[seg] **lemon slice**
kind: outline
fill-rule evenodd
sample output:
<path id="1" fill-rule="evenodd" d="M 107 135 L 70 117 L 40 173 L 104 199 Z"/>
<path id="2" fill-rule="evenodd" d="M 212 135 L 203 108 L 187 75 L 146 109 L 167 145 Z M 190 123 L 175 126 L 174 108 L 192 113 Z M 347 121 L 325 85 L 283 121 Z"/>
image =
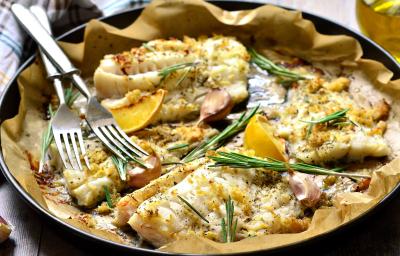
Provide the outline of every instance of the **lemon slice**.
<path id="1" fill-rule="evenodd" d="M 113 109 L 109 109 L 117 123 L 124 132 L 129 133 L 139 130 L 145 127 L 150 124 L 156 115 L 160 112 L 165 95 L 165 90 L 159 89 L 154 94 L 146 96 L 142 96 L 139 101 L 135 104 L 129 106 Z"/>
<path id="2" fill-rule="evenodd" d="M 268 124 L 268 120 L 264 116 L 257 114 L 250 121 L 245 130 L 244 139 L 244 144 L 245 148 L 249 149 L 254 150 L 256 156 L 261 157 L 270 157 L 279 160 L 283 161 L 287 161 L 284 151 L 285 151 L 285 147 L 283 143 L 274 137 L 272 127 Z"/>

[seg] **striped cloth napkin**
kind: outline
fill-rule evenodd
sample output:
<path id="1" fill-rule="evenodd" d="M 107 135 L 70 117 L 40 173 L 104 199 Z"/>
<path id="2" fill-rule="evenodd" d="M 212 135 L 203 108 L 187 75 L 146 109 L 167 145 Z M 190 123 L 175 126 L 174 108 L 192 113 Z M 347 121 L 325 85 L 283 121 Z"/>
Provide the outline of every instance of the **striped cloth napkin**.
<path id="1" fill-rule="evenodd" d="M 28 37 L 24 31 L 22 31 L 10 10 L 11 4 L 17 2 L 26 6 L 39 5 L 43 6 L 46 10 L 52 24 L 52 28 L 55 34 L 59 35 L 68 30 L 93 18 L 110 15 L 121 10 L 128 8 L 142 5 L 147 0 L 16 0 L 0 0 L 0 95 L 3 91 L 5 86 L 15 73 L 21 63 L 27 58 L 32 46 L 32 42 Z"/>

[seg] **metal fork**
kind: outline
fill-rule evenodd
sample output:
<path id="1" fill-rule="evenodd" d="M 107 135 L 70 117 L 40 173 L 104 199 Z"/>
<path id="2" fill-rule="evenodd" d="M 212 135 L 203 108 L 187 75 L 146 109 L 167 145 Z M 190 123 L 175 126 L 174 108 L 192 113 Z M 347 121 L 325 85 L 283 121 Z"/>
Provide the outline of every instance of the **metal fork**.
<path id="1" fill-rule="evenodd" d="M 39 14 L 38 20 L 27 8 L 19 4 L 13 4 L 11 10 L 24 29 L 27 31 L 43 50 L 46 55 L 55 66 L 66 76 L 71 78 L 74 86 L 88 99 L 86 116 L 86 120 L 93 131 L 106 147 L 121 159 L 126 161 L 129 159 L 133 160 L 142 165 L 145 165 L 139 158 L 150 155 L 147 152 L 131 141 L 129 137 L 121 130 L 115 121 L 111 113 L 101 105 L 94 96 L 92 96 L 83 80 L 79 75 L 79 70 L 75 68 L 61 49 L 52 37 L 40 23 L 49 23 L 47 16 L 43 10 L 35 13 Z M 34 10 L 41 7 L 30 8 Z"/>
<path id="2" fill-rule="evenodd" d="M 48 79 L 52 80 L 54 87 L 60 102 L 59 107 L 51 121 L 51 125 L 56 145 L 64 166 L 66 169 L 82 170 L 81 160 L 76 141 L 76 139 L 78 140 L 80 151 L 83 157 L 87 166 L 90 170 L 90 166 L 88 158 L 86 154 L 85 146 L 83 140 L 79 117 L 70 110 L 65 101 L 64 92 L 61 80 L 60 79 L 60 74 L 43 52 L 41 48 L 39 48 L 40 55 L 47 73 Z M 42 24 L 48 31 L 52 31 L 48 24 Z M 41 9 L 33 8 L 31 12 L 38 13 Z M 64 147 L 67 153 L 68 161 L 65 157 Z M 72 155 L 70 141 L 72 144 L 72 149 L 73 153 Z"/>

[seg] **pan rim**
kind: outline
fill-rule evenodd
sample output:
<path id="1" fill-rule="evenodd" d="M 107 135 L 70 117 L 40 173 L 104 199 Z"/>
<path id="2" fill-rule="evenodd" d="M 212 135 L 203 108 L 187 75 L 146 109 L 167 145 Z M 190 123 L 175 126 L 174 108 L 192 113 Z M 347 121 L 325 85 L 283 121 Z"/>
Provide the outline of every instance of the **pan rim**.
<path id="1" fill-rule="evenodd" d="M 64 228 L 82 238 L 87 239 L 100 244 L 110 246 L 115 249 L 132 252 L 136 252 L 149 254 L 168 255 L 174 254 L 151 249 L 135 247 L 111 241 L 105 239 L 86 232 L 75 227 L 65 222 L 52 214 L 45 209 L 28 194 L 10 172 L 5 162 L 1 146 L 0 144 L 0 168 L 6 179 L 24 200 L 31 207 L 43 217 L 48 218 L 61 227 Z M 276 247 L 270 249 L 228 254 L 223 255 L 241 255 L 256 254 L 261 252 L 268 253 L 273 253 L 282 252 L 309 245 L 333 235 L 346 230 L 358 223 L 366 219 L 383 207 L 388 202 L 400 193 L 400 183 L 398 183 L 392 191 L 387 194 L 373 207 L 356 218 L 349 221 L 325 233 L 303 240 L 293 243 Z M 302 12 L 304 15 L 325 21 L 337 27 L 338 26 L 356 36 L 369 43 L 393 62 L 400 74 L 400 64 L 395 61 L 393 57 L 380 46 L 360 33 L 344 26 L 334 21 L 309 12 Z M 32 63 L 36 55 L 32 55 L 20 66 L 15 74 L 10 80 L 5 87 L 3 93 L 0 98 L 0 109 L 2 109 L 7 93 L 16 81 L 17 77 L 26 67 Z M 224 5 L 237 4 L 246 4 L 255 8 L 266 4 L 259 1 L 240 1 L 221 0 L 217 1 L 211 1 L 224 9 Z M 96 19 L 105 22 L 114 17 L 138 13 L 143 10 L 145 5 L 142 5 L 107 16 Z M 86 27 L 87 23 L 85 23 L 76 27 L 57 37 L 57 40 L 63 39 L 72 34 L 77 33 Z M 294 10 L 284 6 L 274 5 L 285 9 Z M 196 254 L 180 254 L 183 255 L 198 255 Z"/>

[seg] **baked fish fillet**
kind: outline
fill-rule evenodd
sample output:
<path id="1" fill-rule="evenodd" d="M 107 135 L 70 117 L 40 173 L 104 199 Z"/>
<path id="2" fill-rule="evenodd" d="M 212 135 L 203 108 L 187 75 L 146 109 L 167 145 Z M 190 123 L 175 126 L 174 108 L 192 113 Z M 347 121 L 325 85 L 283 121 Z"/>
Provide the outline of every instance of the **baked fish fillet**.
<path id="1" fill-rule="evenodd" d="M 65 169 L 63 172 L 67 187 L 70 195 L 76 199 L 78 205 L 86 207 L 94 207 L 98 202 L 103 201 L 105 196 L 104 187 L 107 187 L 112 192 L 118 192 L 127 187 L 126 181 L 122 181 L 116 168 L 111 158 L 111 155 L 98 140 L 87 140 L 87 153 L 91 166 L 90 171 L 86 168 L 82 171 Z M 181 156 L 197 145 L 202 141 L 217 133 L 217 130 L 207 126 L 199 127 L 194 124 L 183 124 L 169 125 L 165 124 L 143 130 L 131 138 L 134 141 L 148 152 L 157 155 L 163 164 L 180 161 Z M 178 144 L 185 144 L 189 146 L 175 150 L 168 150 L 168 148 Z M 162 167 L 162 173 L 167 173 L 169 165 Z M 128 164 L 127 170 L 135 167 Z"/>
<path id="2" fill-rule="evenodd" d="M 392 151 L 383 136 L 386 128 L 386 121 L 391 107 L 383 100 L 374 105 L 362 106 L 356 102 L 348 90 L 351 85 L 351 80 L 345 77 L 326 79 L 318 77 L 310 80 L 299 82 L 298 86 L 291 89 L 288 98 L 289 103 L 285 106 L 283 110 L 276 114 L 271 122 L 276 128 L 275 134 L 289 142 L 289 151 L 292 158 L 299 159 L 305 163 L 322 164 L 339 160 L 362 162 L 367 157 L 381 157 L 388 156 Z M 336 124 L 326 122 L 310 126 L 308 121 L 319 120 L 340 110 L 347 110 L 344 118 L 338 120 Z"/>
<path id="3" fill-rule="evenodd" d="M 142 148 L 155 151 L 159 157 L 162 163 L 166 164 L 180 161 L 182 157 L 188 153 L 202 142 L 210 138 L 218 133 L 218 130 L 207 125 L 198 126 L 196 123 L 189 123 L 162 124 L 147 128 L 137 132 L 131 137 L 137 144 L 142 146 Z M 151 149 L 147 149 L 150 145 Z M 167 171 L 165 167 L 163 171 Z"/>
<path id="4" fill-rule="evenodd" d="M 114 55 L 106 55 L 95 72 L 94 81 L 98 97 L 115 99 L 124 98 L 128 92 L 137 89 L 147 93 L 160 88 L 168 91 L 162 108 L 156 121 L 166 122 L 197 118 L 201 104 L 206 93 L 212 88 L 224 88 L 230 95 L 234 103 L 238 103 L 247 98 L 247 76 L 250 58 L 244 46 L 233 37 L 214 36 L 210 38 L 202 37 L 195 39 L 186 37 L 182 40 L 174 39 L 165 40 L 161 39 L 151 41 L 138 48 L 133 48 L 129 51 Z M 165 76 L 160 75 L 160 71 L 171 66 L 185 63 L 189 65 L 185 68 L 176 70 Z M 103 105 L 112 109 L 112 104 L 108 106 L 106 101 Z"/>
<path id="5" fill-rule="evenodd" d="M 105 196 L 105 186 L 110 191 L 120 191 L 127 186 L 125 182 L 120 179 L 119 174 L 111 159 L 109 154 L 106 149 L 105 150 L 100 142 L 92 140 L 86 140 L 87 148 L 87 153 L 91 167 L 90 170 L 84 167 L 83 171 L 77 170 L 64 169 L 63 174 L 67 188 L 71 196 L 76 199 L 78 205 L 90 208 L 95 206 L 99 202 L 104 200 Z"/>
<path id="6" fill-rule="evenodd" d="M 154 180 L 144 187 L 122 197 L 116 205 L 115 216 L 113 223 L 118 226 L 122 226 L 127 225 L 128 221 L 132 216 L 135 212 L 140 204 L 158 193 L 161 193 L 166 191 L 177 183 L 181 182 L 184 178 L 195 170 L 205 162 L 205 158 L 202 158 L 181 166 L 178 166 L 171 171 L 163 175 L 159 179 Z"/>
<path id="7" fill-rule="evenodd" d="M 300 232 L 308 228 L 310 220 L 304 216 L 303 207 L 299 201 L 297 201 L 290 188 L 287 180 L 280 175 L 273 172 L 264 172 L 253 169 L 235 169 L 226 167 L 209 169 L 207 164 L 203 164 L 179 183 L 165 191 L 157 194 L 141 203 L 129 221 L 130 226 L 135 230 L 146 240 L 155 246 L 159 247 L 180 238 L 194 234 L 217 241 L 222 241 L 221 234 L 221 219 L 226 217 L 225 203 L 230 195 L 235 205 L 234 218 L 238 219 L 236 239 L 239 240 L 251 236 L 273 233 L 281 233 Z M 181 200 L 177 197 L 179 196 L 185 199 L 207 219 L 209 223 L 203 220 Z"/>

